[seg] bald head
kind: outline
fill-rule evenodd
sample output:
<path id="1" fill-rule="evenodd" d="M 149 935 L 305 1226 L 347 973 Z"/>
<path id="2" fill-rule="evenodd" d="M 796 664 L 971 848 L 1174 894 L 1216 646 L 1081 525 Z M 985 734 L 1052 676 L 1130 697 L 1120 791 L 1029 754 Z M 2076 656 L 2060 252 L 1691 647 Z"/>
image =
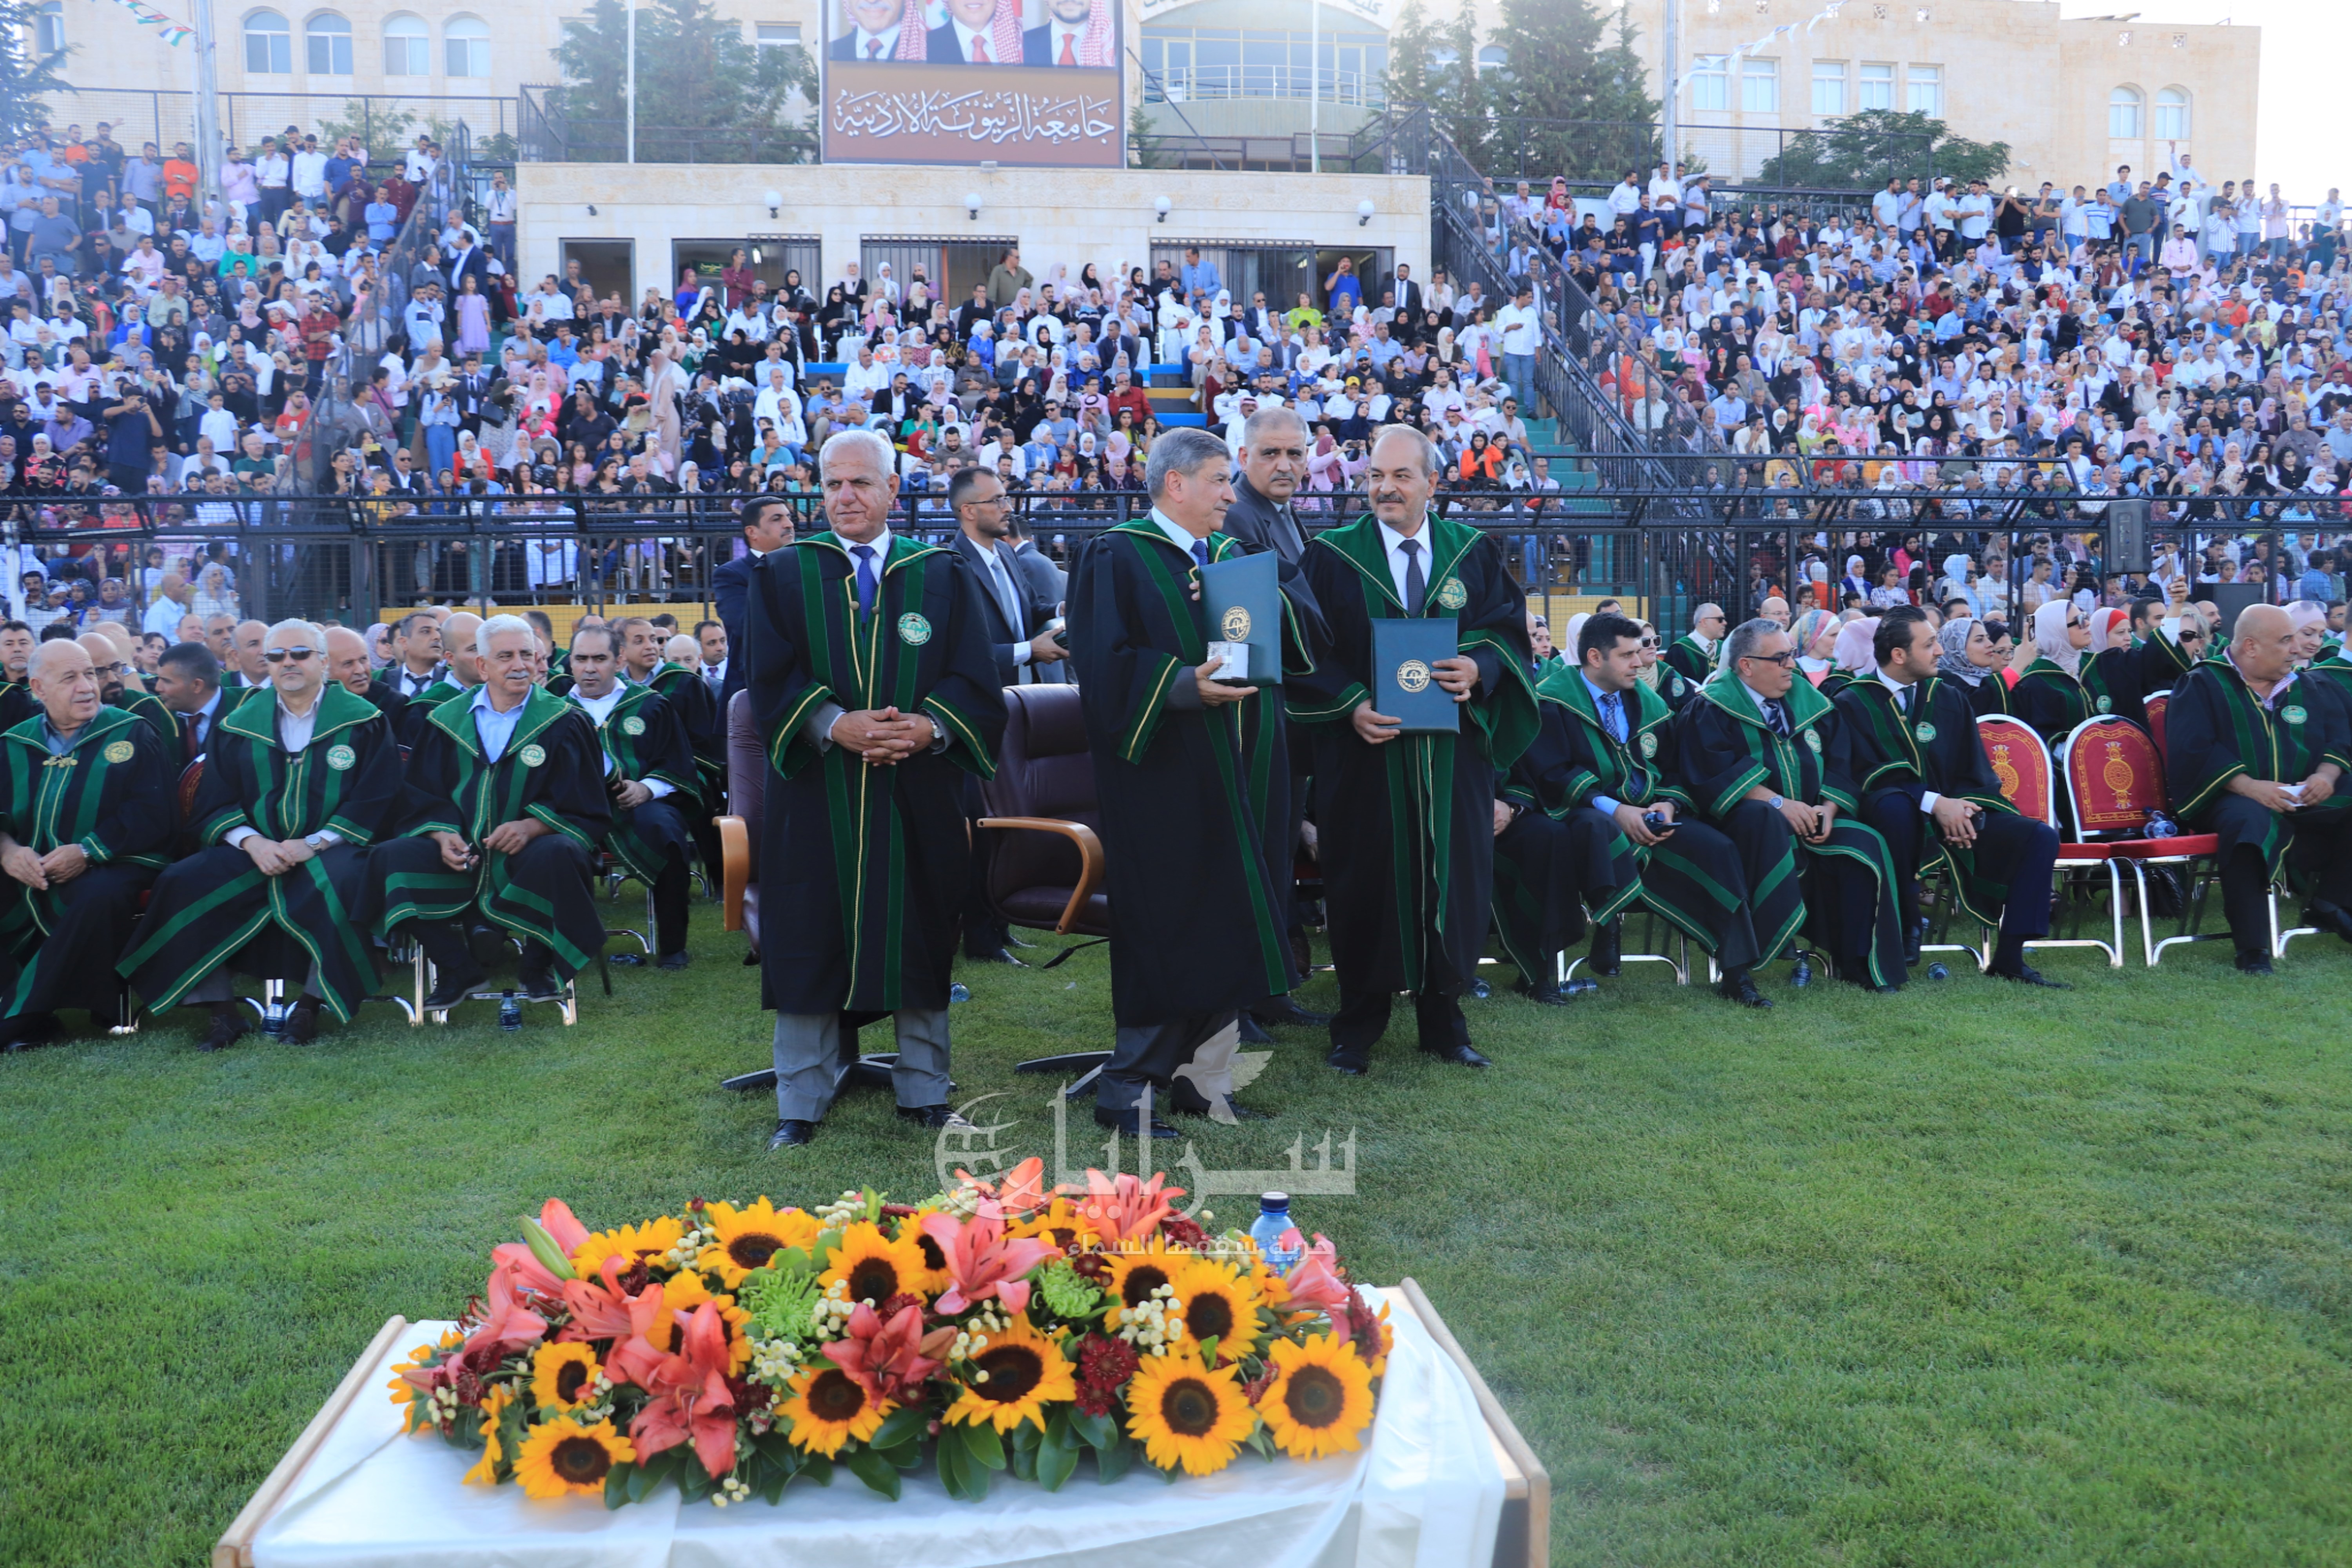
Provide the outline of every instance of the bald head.
<path id="1" fill-rule="evenodd" d="M 123 658 L 129 659 L 137 648 L 137 640 L 126 625 L 113 621 L 100 621 L 92 628 L 109 637 Z"/>
<path id="2" fill-rule="evenodd" d="M 324 639 L 328 660 L 328 677 L 355 695 L 366 696 L 372 682 L 371 662 L 366 640 L 358 633 L 345 626 L 326 629 Z"/>
<path id="3" fill-rule="evenodd" d="M 94 630 L 83 634 L 73 640 L 84 652 L 99 679 L 101 700 L 110 701 L 121 696 L 124 687 L 127 661 L 112 639 L 100 631 Z"/>
<path id="4" fill-rule="evenodd" d="M 2284 679 L 2294 665 L 2297 634 L 2291 616 L 2280 606 L 2255 604 L 2240 611 L 2232 630 L 2230 656 L 2242 676 L 2250 682 L 2264 688 Z"/>
<path id="5" fill-rule="evenodd" d="M 444 653 L 451 670 L 460 684 L 469 688 L 482 684 L 476 644 L 482 618 L 471 612 L 458 611 L 448 616 L 440 626 Z"/>
<path id="6" fill-rule="evenodd" d="M 267 624 L 255 620 L 243 620 L 235 626 L 232 658 L 236 668 L 250 684 L 260 684 L 267 677 L 267 665 L 262 656 L 269 628 Z"/>
<path id="7" fill-rule="evenodd" d="M 58 639 L 38 645 L 31 656 L 27 677 L 34 696 L 42 705 L 51 726 L 64 734 L 79 731 L 94 718 L 101 703 L 100 680 L 89 654 L 77 639 Z"/>
<path id="8" fill-rule="evenodd" d="M 1776 596 L 1766 599 L 1759 608 L 1759 616 L 1774 621 L 1785 629 L 1790 623 L 1790 610 L 1788 602 L 1782 598 Z"/>

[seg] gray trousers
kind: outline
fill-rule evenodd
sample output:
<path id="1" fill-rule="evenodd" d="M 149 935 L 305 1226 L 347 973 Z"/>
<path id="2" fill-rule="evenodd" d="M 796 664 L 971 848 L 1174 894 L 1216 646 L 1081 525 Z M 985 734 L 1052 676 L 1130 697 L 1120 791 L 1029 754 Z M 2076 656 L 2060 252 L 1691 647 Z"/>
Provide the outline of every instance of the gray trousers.
<path id="1" fill-rule="evenodd" d="M 225 963 L 200 981 L 184 995 L 185 1004 L 225 1004 L 235 999 L 230 966 Z M 323 994 L 318 986 L 318 973 L 315 963 L 310 969 L 303 985 L 301 994 L 315 999 L 322 999 Z"/>
<path id="2" fill-rule="evenodd" d="M 780 1120 L 820 1121 L 835 1097 L 841 1025 L 839 1013 L 792 1014 L 779 1012 L 775 1022 L 772 1055 Z M 906 1009 L 894 1014 L 898 1058 L 893 1076 L 897 1104 L 909 1109 L 946 1104 L 949 1093 L 950 1032 L 948 1009 Z"/>
<path id="3" fill-rule="evenodd" d="M 1139 1108 L 1149 1089 L 1155 1102 L 1188 1111 L 1202 1111 L 1232 1094 L 1231 1062 L 1238 1043 L 1237 1011 L 1183 1016 L 1152 1025 L 1118 1027 L 1111 1059 L 1105 1064 L 1097 1081 L 1096 1103 L 1101 1110 L 1123 1111 Z"/>

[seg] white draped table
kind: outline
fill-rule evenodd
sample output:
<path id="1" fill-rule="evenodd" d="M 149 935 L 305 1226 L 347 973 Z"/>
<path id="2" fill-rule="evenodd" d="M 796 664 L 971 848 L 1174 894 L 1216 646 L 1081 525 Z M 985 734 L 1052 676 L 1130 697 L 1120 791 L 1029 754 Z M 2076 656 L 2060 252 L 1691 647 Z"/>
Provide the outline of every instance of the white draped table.
<path id="1" fill-rule="evenodd" d="M 490 1488 L 459 1483 L 475 1457 L 432 1437 L 407 1437 L 385 1386 L 411 1345 L 433 1340 L 449 1324 L 392 1320 L 215 1549 L 214 1568 L 1093 1568 L 1118 1560 L 1187 1568 L 1541 1568 L 1548 1547 L 1548 1484 L 1543 1473 L 1412 1281 L 1369 1294 L 1390 1304 L 1395 1339 L 1374 1424 L 1362 1452 L 1310 1463 L 1244 1455 L 1218 1476 L 1166 1481 L 1139 1462 L 1115 1484 L 1100 1485 L 1086 1462 L 1057 1494 L 1000 1472 L 983 1503 L 950 1500 L 925 1463 L 892 1503 L 841 1470 L 829 1489 L 796 1479 L 778 1504 L 685 1505 L 673 1484 L 640 1504 L 610 1511 L 595 1498 L 532 1502 L 514 1484 Z"/>

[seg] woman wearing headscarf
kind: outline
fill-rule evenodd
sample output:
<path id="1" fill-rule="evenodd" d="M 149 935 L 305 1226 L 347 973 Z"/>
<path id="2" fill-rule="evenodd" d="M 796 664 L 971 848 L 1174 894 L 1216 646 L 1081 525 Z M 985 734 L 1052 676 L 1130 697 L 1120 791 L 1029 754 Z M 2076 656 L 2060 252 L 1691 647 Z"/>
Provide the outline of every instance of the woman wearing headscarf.
<path id="1" fill-rule="evenodd" d="M 1937 586 L 1937 603 L 1943 604 L 1956 598 L 1965 600 L 1976 615 L 1981 616 L 1984 608 L 1981 600 L 1972 586 L 1971 559 L 1967 555 L 1956 553 L 1944 559 L 1942 576 Z"/>
<path id="2" fill-rule="evenodd" d="M 1797 664 L 1799 671 L 1818 687 L 1833 668 L 1831 658 L 1832 642 L 1839 627 L 1835 617 L 1818 608 L 1809 608 L 1797 616 L 1791 623 L 1790 633 L 1798 656 Z"/>
<path id="3" fill-rule="evenodd" d="M 2147 722 L 2141 671 L 2142 657 L 2130 639 L 2128 613 L 2118 608 L 2100 607 L 2089 612 L 2090 632 L 2087 685 L 2096 681 L 2095 689 L 2104 693 L 2105 703 L 2096 706 L 2101 713 L 2112 713 L 2146 727 Z"/>
<path id="4" fill-rule="evenodd" d="M 1837 585 L 1840 596 L 1850 594 L 1865 605 L 1870 603 L 1872 588 L 1864 574 L 1864 559 L 1859 555 L 1847 555 L 1844 563 L 1844 575 Z"/>
<path id="5" fill-rule="evenodd" d="M 1854 680 L 1873 677 L 1877 668 L 1873 641 L 1879 623 L 1878 617 L 1863 617 L 1844 624 L 1835 636 L 1833 658 L 1835 668 L 1819 683 L 1822 695 L 1832 699 Z"/>
<path id="6" fill-rule="evenodd" d="M 2102 682 L 2095 692 L 2090 686 L 2100 679 L 2097 665 L 2082 658 L 2092 638 L 2086 616 L 2067 600 L 2059 599 L 2044 604 L 2032 617 L 2032 635 L 2040 656 L 2022 671 L 2011 693 L 2011 710 L 2053 747 L 2079 724 L 2111 705 Z"/>
<path id="7" fill-rule="evenodd" d="M 1997 670 L 2000 657 L 1982 621 L 1969 616 L 1947 622 L 1937 633 L 1942 650 L 1936 671 L 1964 691 L 1974 717 L 2010 712 L 2009 687 Z"/>

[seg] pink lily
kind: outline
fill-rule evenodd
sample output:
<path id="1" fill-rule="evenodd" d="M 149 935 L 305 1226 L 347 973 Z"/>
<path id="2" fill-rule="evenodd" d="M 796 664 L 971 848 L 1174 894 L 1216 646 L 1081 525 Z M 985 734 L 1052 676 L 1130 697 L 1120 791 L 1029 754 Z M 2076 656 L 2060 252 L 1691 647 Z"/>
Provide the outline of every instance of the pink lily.
<path id="1" fill-rule="evenodd" d="M 1305 1249 L 1299 1260 L 1286 1276 L 1286 1305 L 1322 1310 L 1338 1320 L 1352 1291 L 1337 1275 L 1336 1247 L 1318 1232 L 1312 1247 Z M 1304 1248 L 1304 1237 L 1295 1227 L 1285 1232 L 1278 1244 L 1285 1250 Z"/>
<path id="2" fill-rule="evenodd" d="M 1131 1173 L 1121 1173 L 1113 1178 L 1091 1168 L 1087 1173 L 1090 1191 L 1081 1205 L 1082 1213 L 1108 1240 L 1114 1242 L 1144 1238 L 1155 1231 L 1172 1210 L 1172 1199 L 1185 1195 L 1187 1189 L 1165 1186 L 1166 1174 L 1155 1173 L 1148 1184 Z"/>
<path id="3" fill-rule="evenodd" d="M 545 1320 L 521 1303 L 517 1295 L 514 1270 L 502 1261 L 489 1275 L 485 1292 L 486 1314 L 466 1342 L 463 1356 L 477 1366 L 492 1365 L 511 1349 L 534 1343 L 543 1339 L 549 1327 Z"/>
<path id="4" fill-rule="evenodd" d="M 604 1363 L 615 1383 L 629 1382 L 652 1391 L 670 1355 L 653 1342 L 649 1335 L 662 1321 L 667 1310 L 661 1287 L 650 1285 L 627 1303 L 627 1338 L 616 1340 Z"/>
<path id="5" fill-rule="evenodd" d="M 824 1354 L 872 1398 L 913 1405 L 921 1397 L 921 1383 L 946 1365 L 942 1356 L 956 1338 L 956 1330 L 946 1326 L 923 1334 L 921 1308 L 912 1305 L 901 1308 L 886 1324 L 873 1307 L 860 1303 L 847 1323 L 848 1338 L 824 1346 Z"/>
<path id="6" fill-rule="evenodd" d="M 493 1262 L 513 1265 L 523 1290 L 553 1299 L 562 1299 L 563 1282 L 553 1274 L 525 1242 L 509 1242 L 492 1248 Z M 566 1259 L 589 1239 L 591 1234 L 562 1200 L 551 1198 L 543 1204 L 538 1222 Z"/>
<path id="7" fill-rule="evenodd" d="M 625 1260 L 616 1255 L 604 1258 L 602 1268 L 603 1284 L 578 1279 L 562 1282 L 562 1297 L 571 1319 L 556 1336 L 559 1341 L 568 1342 L 625 1338 L 636 1332 L 633 1313 L 635 1300 L 620 1288 L 618 1278 Z M 658 1285 L 648 1285 L 646 1289 L 658 1301 L 663 1292 Z"/>
<path id="8" fill-rule="evenodd" d="M 1043 1185 L 1043 1162 L 1041 1157 L 1033 1156 L 1021 1162 L 1006 1173 L 1001 1183 L 992 1184 L 985 1179 L 974 1176 L 960 1168 L 956 1172 L 959 1180 L 997 1201 L 1006 1211 L 1017 1214 L 1029 1213 L 1045 1206 L 1048 1196 Z"/>
<path id="9" fill-rule="evenodd" d="M 551 1198 L 544 1202 L 538 1222 L 568 1258 L 591 1238 L 591 1233 L 562 1200 Z"/>
<path id="10" fill-rule="evenodd" d="M 681 1353 L 667 1357 L 648 1386 L 656 1397 L 634 1418 L 629 1433 L 642 1456 L 650 1456 L 689 1441 L 707 1473 L 715 1478 L 732 1472 L 736 1462 L 737 1411 L 725 1375 L 730 1359 L 724 1321 L 715 1304 L 706 1302 L 698 1307 L 685 1326 Z"/>
<path id="11" fill-rule="evenodd" d="M 926 1215 L 922 1228 L 942 1251 L 952 1285 L 936 1302 L 938 1311 L 950 1315 L 992 1297 L 1003 1302 L 1010 1312 L 1024 1311 L 1032 1289 L 1023 1277 L 1044 1260 L 1057 1255 L 1059 1249 L 1049 1241 L 1032 1239 L 1004 1241 L 1002 1208 L 992 1201 L 983 1202 L 971 1222 L 960 1224 L 950 1215 L 936 1213 Z"/>

